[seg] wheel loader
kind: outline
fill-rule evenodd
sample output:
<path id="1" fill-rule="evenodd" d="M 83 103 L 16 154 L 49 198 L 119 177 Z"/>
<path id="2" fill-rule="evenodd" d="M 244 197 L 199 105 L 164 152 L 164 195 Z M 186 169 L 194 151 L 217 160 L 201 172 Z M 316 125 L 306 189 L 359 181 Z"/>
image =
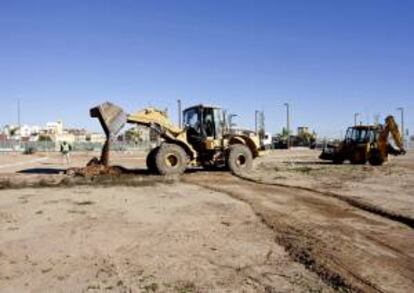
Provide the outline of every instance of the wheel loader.
<path id="1" fill-rule="evenodd" d="M 329 160 L 336 164 L 341 164 L 348 159 L 353 164 L 364 164 L 368 161 L 372 165 L 381 165 L 388 159 L 388 155 L 401 155 L 405 154 L 403 143 L 398 127 L 393 116 L 388 116 L 385 120 L 385 125 L 361 125 L 349 127 L 346 133 L 345 139 L 338 145 L 329 145 L 323 149 L 320 159 Z M 389 137 L 390 133 L 392 135 L 394 142 L 398 148 L 397 150 L 390 142 Z"/>
<path id="2" fill-rule="evenodd" d="M 150 172 L 165 175 L 182 173 L 190 166 L 201 166 L 205 168 L 228 167 L 232 172 L 237 174 L 251 169 L 253 159 L 259 156 L 260 143 L 257 134 L 234 134 L 230 132 L 222 109 L 214 106 L 196 105 L 183 110 L 183 128 L 178 127 L 169 120 L 166 112 L 153 108 L 146 108 L 131 114 L 126 114 L 122 108 L 109 102 L 104 103 L 89 110 L 90 116 L 99 119 L 107 138 L 106 142 L 103 148 L 100 163 L 107 166 L 109 160 L 110 138 L 116 135 L 126 123 L 147 126 L 157 132 L 162 140 L 161 144 L 150 151 L 146 159 L 146 163 Z"/>

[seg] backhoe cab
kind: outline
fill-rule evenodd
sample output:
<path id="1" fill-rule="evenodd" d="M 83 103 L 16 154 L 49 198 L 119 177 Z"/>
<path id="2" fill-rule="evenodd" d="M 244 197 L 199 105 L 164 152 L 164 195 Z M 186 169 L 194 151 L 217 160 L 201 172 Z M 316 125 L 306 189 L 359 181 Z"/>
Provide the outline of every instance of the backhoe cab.
<path id="1" fill-rule="evenodd" d="M 232 172 L 237 174 L 251 169 L 253 159 L 258 156 L 260 146 L 259 139 L 255 134 L 249 135 L 233 134 L 229 132 L 225 116 L 221 108 L 212 106 L 198 105 L 183 110 L 183 128 L 176 127 L 168 118 L 167 113 L 153 108 L 147 108 L 127 116 L 121 108 L 110 103 L 104 103 L 90 110 L 91 117 L 98 118 L 107 136 L 107 142 L 104 147 L 101 157 L 101 163 L 107 165 L 109 158 L 109 145 L 111 136 L 119 132 L 125 123 L 129 123 L 147 126 L 157 131 L 162 141 L 160 145 L 150 151 L 146 160 L 148 169 L 152 172 L 165 175 L 170 174 L 182 174 L 188 166 L 201 166 L 205 168 L 228 167 Z"/>
<path id="2" fill-rule="evenodd" d="M 332 155 L 332 159 L 335 163 L 339 164 L 348 159 L 352 164 L 365 164 L 367 161 L 367 152 L 370 144 L 377 140 L 379 128 L 375 126 L 356 126 L 352 127 L 348 127 L 345 138 L 336 148 L 331 146 L 330 148 L 324 150 L 325 154 L 330 151 Z"/>

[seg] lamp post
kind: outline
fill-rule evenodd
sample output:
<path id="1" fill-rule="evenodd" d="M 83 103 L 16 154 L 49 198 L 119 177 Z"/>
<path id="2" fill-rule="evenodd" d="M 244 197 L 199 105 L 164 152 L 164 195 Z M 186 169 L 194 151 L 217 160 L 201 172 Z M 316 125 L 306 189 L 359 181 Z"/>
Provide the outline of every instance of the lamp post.
<path id="1" fill-rule="evenodd" d="M 404 135 L 405 137 L 404 133 L 405 135 L 404 130 L 404 109 L 403 107 L 400 107 L 396 109 L 399 110 L 401 114 L 401 137 L 404 145 Z"/>
<path id="2" fill-rule="evenodd" d="M 255 132 L 257 135 L 258 131 L 258 117 L 259 111 L 257 110 L 255 110 Z"/>
<path id="3" fill-rule="evenodd" d="M 262 140 L 264 138 L 265 130 L 265 120 L 264 111 L 260 111 L 259 116 L 260 120 L 259 118 L 259 138 L 260 136 Z"/>
<path id="4" fill-rule="evenodd" d="M 178 125 L 181 129 L 182 125 L 182 108 L 181 99 L 179 99 L 177 100 L 178 112 Z"/>
<path id="5" fill-rule="evenodd" d="M 287 147 L 289 150 L 290 146 L 290 107 L 289 103 L 284 103 L 284 106 L 286 106 L 286 125 L 288 137 L 287 138 Z"/>

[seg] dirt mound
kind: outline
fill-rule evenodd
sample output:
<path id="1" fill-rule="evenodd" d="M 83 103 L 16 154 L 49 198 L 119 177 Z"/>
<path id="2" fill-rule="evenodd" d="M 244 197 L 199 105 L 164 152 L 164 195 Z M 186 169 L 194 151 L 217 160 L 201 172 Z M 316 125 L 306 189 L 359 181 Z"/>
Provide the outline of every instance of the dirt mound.
<path id="1" fill-rule="evenodd" d="M 95 158 L 91 159 L 86 166 L 87 167 L 79 168 L 71 168 L 66 170 L 65 174 L 73 176 L 92 177 L 103 175 L 120 176 L 120 175 L 128 173 L 128 172 L 129 171 L 122 167 L 118 166 L 104 166 L 99 159 L 95 157 Z"/>

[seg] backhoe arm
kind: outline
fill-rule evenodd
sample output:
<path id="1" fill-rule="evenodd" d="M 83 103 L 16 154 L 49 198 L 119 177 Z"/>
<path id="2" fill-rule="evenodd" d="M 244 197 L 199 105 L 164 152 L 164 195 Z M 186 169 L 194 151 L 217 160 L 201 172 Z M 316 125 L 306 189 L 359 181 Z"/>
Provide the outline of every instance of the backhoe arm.
<path id="1" fill-rule="evenodd" d="M 399 149 L 400 153 L 404 154 L 405 152 L 403 143 L 401 135 L 396 122 L 395 121 L 394 117 L 390 115 L 386 117 L 385 122 L 384 128 L 379 137 L 379 145 L 385 148 L 387 147 L 389 134 L 391 133 L 392 136 L 395 143 Z"/>

